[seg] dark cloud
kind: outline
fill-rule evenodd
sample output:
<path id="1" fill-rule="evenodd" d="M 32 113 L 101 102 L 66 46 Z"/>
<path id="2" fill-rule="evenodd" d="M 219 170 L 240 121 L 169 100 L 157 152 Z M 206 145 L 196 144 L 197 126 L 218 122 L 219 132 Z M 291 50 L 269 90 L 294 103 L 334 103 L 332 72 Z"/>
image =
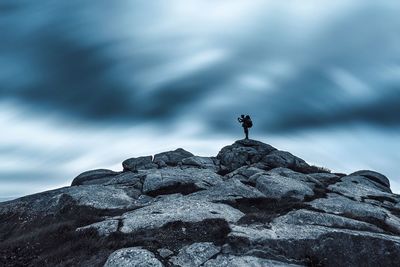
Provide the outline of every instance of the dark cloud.
<path id="1" fill-rule="evenodd" d="M 306 128 L 320 128 L 332 126 L 360 123 L 383 127 L 394 127 L 400 125 L 400 118 L 398 115 L 400 111 L 400 95 L 396 87 L 383 87 L 369 89 L 375 92 L 374 97 L 367 97 L 368 92 L 354 95 L 345 92 L 329 77 L 322 70 L 307 70 L 300 73 L 299 77 L 282 86 L 282 91 L 272 95 L 264 102 L 267 110 L 274 113 L 273 118 L 262 123 L 264 128 L 274 132 L 283 132 L 293 130 L 300 130 Z M 375 93 L 381 89 L 381 93 Z"/>
<path id="2" fill-rule="evenodd" d="M 225 120 L 243 112 L 252 113 L 258 120 L 257 125 L 266 130 L 275 132 L 359 122 L 383 126 L 399 126 L 398 108 L 399 104 L 398 84 L 388 86 L 369 73 L 383 66 L 396 63 L 397 58 L 392 58 L 400 42 L 398 35 L 392 36 L 400 23 L 392 6 L 366 4 L 341 15 L 333 16 L 331 20 L 322 20 L 319 25 L 304 26 L 304 37 L 280 19 L 271 20 L 256 16 L 247 28 L 239 28 L 230 34 L 205 35 L 195 27 L 190 31 L 191 25 L 186 25 L 188 32 L 178 34 L 173 32 L 174 28 L 161 29 L 170 17 L 154 5 L 139 5 L 145 10 L 156 9 L 160 19 L 140 16 L 138 10 L 132 14 L 132 27 L 125 27 L 126 21 L 116 19 L 115 14 L 122 11 L 127 2 L 116 4 L 120 8 L 112 8 L 103 2 L 94 8 L 89 2 L 72 1 L 67 5 L 45 5 L 44 12 L 30 4 L 25 5 L 3 4 L 0 8 L 0 13 L 8 15 L 0 20 L 7 41 L 0 45 L 0 53 L 6 60 L 0 62 L 0 66 L 5 70 L 0 79 L 3 85 L 0 89 L 0 99 L 12 99 L 33 111 L 45 114 L 52 112 L 63 118 L 74 119 L 90 123 L 106 123 L 149 122 L 160 125 L 177 121 L 187 113 L 217 131 L 228 131 L 234 123 Z M 212 61 L 187 73 L 174 69 L 185 66 L 183 62 L 198 50 L 187 45 L 191 40 L 210 41 L 208 49 L 216 47 L 227 54 L 220 60 Z M 386 92 L 366 101 L 362 94 L 343 93 L 343 88 L 329 75 L 331 67 L 340 69 L 371 87 L 371 91 L 377 91 L 384 85 Z M 248 73 L 261 80 L 272 80 L 272 89 L 250 90 L 236 78 Z M 280 61 L 292 68 L 294 73 L 275 78 L 273 69 L 264 72 L 263 67 L 274 61 Z M 149 87 L 153 79 L 157 80 L 157 70 L 161 67 L 172 72 L 158 74 L 167 78 Z M 215 96 L 226 99 L 227 104 L 208 106 Z M 288 18 L 289 22 L 296 23 L 296 18 Z M 38 14 L 23 17 L 31 12 Z M 268 26 L 276 21 L 276 27 Z"/>

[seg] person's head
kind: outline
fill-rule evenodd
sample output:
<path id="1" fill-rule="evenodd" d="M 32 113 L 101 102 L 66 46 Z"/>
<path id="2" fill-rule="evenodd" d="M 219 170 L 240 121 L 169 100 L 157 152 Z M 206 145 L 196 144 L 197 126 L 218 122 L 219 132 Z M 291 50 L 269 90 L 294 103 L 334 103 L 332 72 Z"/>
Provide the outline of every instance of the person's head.
<path id="1" fill-rule="evenodd" d="M 247 116 L 244 118 L 249 119 L 250 119 L 250 116 L 249 115 L 245 115 Z"/>
<path id="2" fill-rule="evenodd" d="M 246 116 L 243 114 L 242 113 L 241 118 L 244 118 Z"/>

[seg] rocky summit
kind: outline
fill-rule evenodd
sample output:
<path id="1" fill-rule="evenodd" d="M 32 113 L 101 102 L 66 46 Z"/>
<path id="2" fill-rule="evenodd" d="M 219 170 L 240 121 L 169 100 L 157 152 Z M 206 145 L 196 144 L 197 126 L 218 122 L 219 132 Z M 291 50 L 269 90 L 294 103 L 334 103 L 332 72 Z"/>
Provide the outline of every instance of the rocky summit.
<path id="1" fill-rule="evenodd" d="M 400 266 L 400 196 L 391 192 L 389 179 L 380 173 L 368 170 L 362 170 L 349 174 L 336 173 L 324 168 L 313 166 L 290 153 L 255 140 L 240 140 L 225 147 L 214 157 L 197 156 L 181 148 L 155 155 L 128 159 L 123 162 L 120 171 L 101 169 L 84 172 L 73 179 L 71 186 L 23 197 L 15 200 L 0 203 L 0 266 L 105 266 L 109 267 L 126 266 L 204 266 L 209 267 L 230 266 Z"/>

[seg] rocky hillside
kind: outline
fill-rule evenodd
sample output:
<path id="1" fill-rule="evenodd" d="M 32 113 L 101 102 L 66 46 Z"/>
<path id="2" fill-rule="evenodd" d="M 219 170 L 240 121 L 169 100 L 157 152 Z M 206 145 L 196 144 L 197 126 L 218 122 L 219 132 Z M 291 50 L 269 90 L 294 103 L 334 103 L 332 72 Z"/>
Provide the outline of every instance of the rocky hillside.
<path id="1" fill-rule="evenodd" d="M 0 203 L 0 266 L 208 266 L 400 266 L 400 196 L 391 192 L 389 181 L 384 175 L 371 171 L 361 170 L 348 175 L 331 172 L 327 169 L 311 166 L 301 159 L 289 153 L 255 140 L 241 140 L 223 148 L 216 157 L 200 157 L 182 149 L 162 153 L 155 155 L 128 159 L 122 163 L 123 170 L 119 172 L 102 169 L 85 172 L 73 179 L 71 186 L 24 197 L 11 201 Z"/>

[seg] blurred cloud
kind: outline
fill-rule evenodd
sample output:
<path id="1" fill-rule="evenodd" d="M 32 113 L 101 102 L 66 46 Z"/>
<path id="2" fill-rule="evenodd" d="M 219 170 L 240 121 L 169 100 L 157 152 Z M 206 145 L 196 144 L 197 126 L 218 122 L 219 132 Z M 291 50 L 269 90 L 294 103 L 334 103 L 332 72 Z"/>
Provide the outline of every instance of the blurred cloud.
<path id="1" fill-rule="evenodd" d="M 235 116 L 242 113 L 249 113 L 253 116 L 257 133 L 277 138 L 303 136 L 297 141 L 306 155 L 309 150 L 304 133 L 309 133 L 315 139 L 326 137 L 326 142 L 340 146 L 343 139 L 327 133 L 333 129 L 348 129 L 349 143 L 357 126 L 357 133 L 384 140 L 390 134 L 392 142 L 400 141 L 399 135 L 392 135 L 400 126 L 400 21 L 398 17 L 400 4 L 393 1 L 349 1 L 341 0 L 324 3 L 317 1 L 237 1 L 184 0 L 162 1 L 77 1 L 57 2 L 45 0 L 40 2 L 3 0 L 0 4 L 0 28 L 2 35 L 0 46 L 0 160 L 0 181 L 11 179 L 26 181 L 21 177 L 31 172 L 32 180 L 46 183 L 55 174 L 41 172 L 45 165 L 53 165 L 58 179 L 69 179 L 80 169 L 111 166 L 129 154 L 125 145 L 111 153 L 108 146 L 119 142 L 134 146 L 144 134 L 150 138 L 133 154 L 152 153 L 167 140 L 175 147 L 186 141 L 192 145 L 207 139 L 208 154 L 215 151 L 215 145 L 233 137 L 241 129 L 236 129 Z M 386 165 L 366 164 L 392 175 L 397 168 L 389 158 Z M 393 157 L 394 146 L 381 143 L 380 156 Z M 334 160 L 326 155 L 321 155 L 326 161 L 319 164 L 329 166 Z M 360 156 L 353 152 L 346 159 Z M 100 155 L 111 155 L 107 161 Z M 211 138 L 218 143 L 211 146 Z M 369 162 L 372 155 L 362 161 Z"/>

